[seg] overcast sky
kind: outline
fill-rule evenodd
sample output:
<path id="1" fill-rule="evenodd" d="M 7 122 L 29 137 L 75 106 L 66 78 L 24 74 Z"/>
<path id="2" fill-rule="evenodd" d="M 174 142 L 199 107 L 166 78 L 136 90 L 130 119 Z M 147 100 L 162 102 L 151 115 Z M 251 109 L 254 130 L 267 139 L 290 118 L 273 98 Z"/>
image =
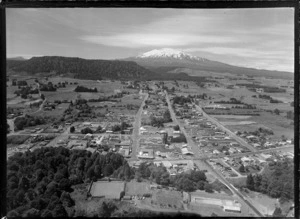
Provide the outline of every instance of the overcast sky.
<path id="1" fill-rule="evenodd" d="M 294 10 L 290 8 L 250 9 L 143 9 L 135 8 L 129 9 L 98 8 L 90 9 L 86 8 L 70 9 L 60 8 L 62 9 L 7 9 L 7 57 L 21 56 L 28 58 L 33 56 L 52 55 L 79 57 L 91 59 L 118 59 L 138 55 L 153 49 L 168 48 L 178 49 L 197 56 L 234 65 L 264 69 L 294 72 Z"/>

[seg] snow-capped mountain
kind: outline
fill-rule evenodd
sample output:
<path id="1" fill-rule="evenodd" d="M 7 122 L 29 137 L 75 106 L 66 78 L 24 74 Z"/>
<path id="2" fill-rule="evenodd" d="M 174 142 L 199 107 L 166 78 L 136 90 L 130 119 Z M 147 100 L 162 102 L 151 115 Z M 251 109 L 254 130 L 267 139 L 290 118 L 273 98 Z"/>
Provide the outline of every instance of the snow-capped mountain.
<path id="1" fill-rule="evenodd" d="M 171 58 L 183 60 L 184 59 L 190 60 L 205 61 L 209 61 L 206 59 L 202 58 L 185 53 L 185 52 L 169 48 L 165 48 L 158 50 L 159 49 L 155 49 L 148 52 L 142 54 L 136 57 L 137 58 Z"/>
<path id="2" fill-rule="evenodd" d="M 134 57 L 130 57 L 125 59 L 125 60 L 134 61 L 140 65 L 147 67 L 179 67 L 186 68 L 204 66 L 219 65 L 219 64 L 223 65 L 227 65 L 225 64 L 209 60 L 204 58 L 191 55 L 182 51 L 169 48 L 164 48 L 162 49 L 155 49 L 144 53 Z"/>
<path id="3" fill-rule="evenodd" d="M 204 58 L 191 55 L 182 51 L 169 48 L 164 48 L 160 49 L 155 49 L 144 53 L 134 57 L 130 57 L 123 60 L 129 61 L 133 61 L 142 66 L 154 72 L 161 73 L 176 73 L 186 72 L 186 69 L 199 70 L 199 76 L 201 76 L 201 71 L 220 73 L 228 73 L 240 75 L 259 76 L 274 77 L 275 75 L 278 77 L 283 77 L 280 75 L 285 74 L 286 76 L 285 72 L 272 71 L 257 69 L 241 67 L 235 66 L 220 62 L 206 59 Z"/>

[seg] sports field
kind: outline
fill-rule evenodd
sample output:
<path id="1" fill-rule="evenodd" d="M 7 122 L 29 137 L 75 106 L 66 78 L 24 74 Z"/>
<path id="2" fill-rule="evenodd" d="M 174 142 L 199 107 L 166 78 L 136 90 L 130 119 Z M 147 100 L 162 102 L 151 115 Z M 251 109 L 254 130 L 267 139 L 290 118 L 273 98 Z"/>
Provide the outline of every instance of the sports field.
<path id="1" fill-rule="evenodd" d="M 124 192 L 124 186 L 125 186 L 124 182 L 118 182 L 120 181 L 114 182 L 108 182 L 98 181 L 93 183 L 90 192 L 93 198 L 94 197 L 103 197 L 111 199 L 118 199 L 120 198 L 120 194 L 123 190 Z"/>

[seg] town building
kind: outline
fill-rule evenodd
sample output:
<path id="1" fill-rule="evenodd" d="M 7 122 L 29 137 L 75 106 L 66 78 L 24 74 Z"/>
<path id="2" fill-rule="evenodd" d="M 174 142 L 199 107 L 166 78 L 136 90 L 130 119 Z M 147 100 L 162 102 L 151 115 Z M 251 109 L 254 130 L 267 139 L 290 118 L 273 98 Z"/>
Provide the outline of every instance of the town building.
<path id="1" fill-rule="evenodd" d="M 139 152 L 138 157 L 138 158 L 153 159 L 154 159 L 154 153 L 153 149 L 143 149 Z"/>

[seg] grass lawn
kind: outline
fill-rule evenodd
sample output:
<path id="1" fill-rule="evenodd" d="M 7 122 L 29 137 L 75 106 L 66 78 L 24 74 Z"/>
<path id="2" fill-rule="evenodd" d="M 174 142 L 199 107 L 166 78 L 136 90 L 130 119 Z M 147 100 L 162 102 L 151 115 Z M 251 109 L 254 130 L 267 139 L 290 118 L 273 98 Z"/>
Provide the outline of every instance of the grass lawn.
<path id="1" fill-rule="evenodd" d="M 109 182 L 101 181 L 97 181 L 99 182 L 94 182 L 92 185 L 90 192 L 93 197 L 101 197 L 103 196 L 107 198 L 119 199 L 120 197 L 121 192 L 124 191 L 124 182 L 115 181 Z"/>
<path id="2" fill-rule="evenodd" d="M 154 205 L 157 205 L 161 207 L 172 208 L 180 209 L 183 208 L 182 203 L 182 197 L 181 192 L 177 191 L 160 189 L 158 191 L 157 189 L 152 198 L 152 200 Z"/>
<path id="3" fill-rule="evenodd" d="M 236 187 L 245 186 L 246 186 L 246 177 L 230 177 L 232 178 L 227 178 L 227 179 L 230 183 Z"/>
<path id="4" fill-rule="evenodd" d="M 278 200 L 274 198 L 270 198 L 269 196 L 256 192 L 251 191 L 248 193 L 244 193 L 249 197 L 247 198 L 262 214 L 267 215 L 265 214 L 272 215 L 276 207 L 280 205 Z"/>
<path id="5" fill-rule="evenodd" d="M 154 191 L 150 190 L 150 183 L 148 182 L 138 182 L 134 180 L 129 181 L 131 182 L 126 182 L 125 190 L 125 194 L 128 195 L 142 195 L 146 193 L 151 193 Z"/>

